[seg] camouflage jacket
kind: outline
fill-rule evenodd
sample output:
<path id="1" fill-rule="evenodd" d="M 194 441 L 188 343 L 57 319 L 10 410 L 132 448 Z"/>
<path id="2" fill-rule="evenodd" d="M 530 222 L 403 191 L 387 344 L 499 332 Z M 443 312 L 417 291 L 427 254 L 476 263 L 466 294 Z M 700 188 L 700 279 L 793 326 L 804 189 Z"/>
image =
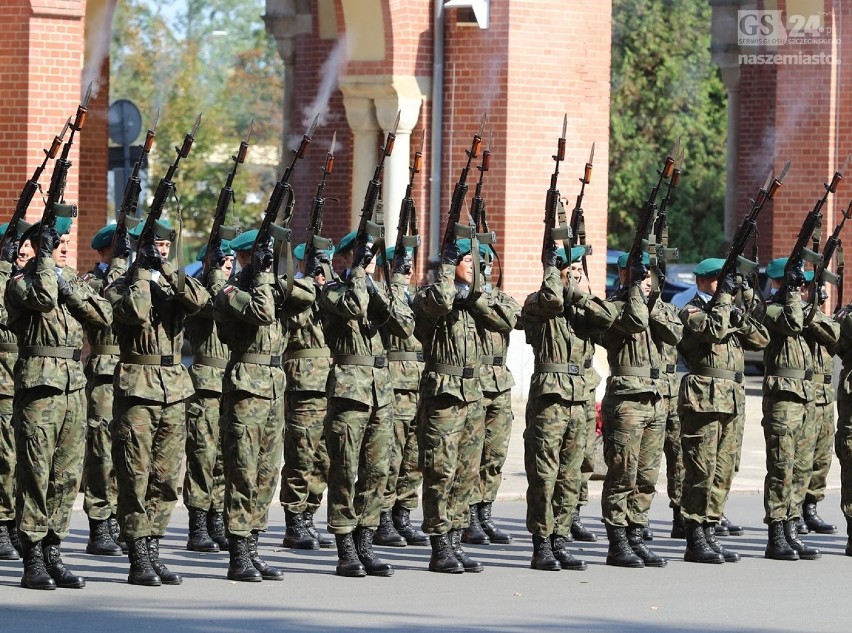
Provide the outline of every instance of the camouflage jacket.
<path id="1" fill-rule="evenodd" d="M 82 389 L 86 383 L 81 360 L 84 333 L 82 323 L 87 323 L 95 327 L 109 327 L 112 315 L 109 303 L 90 289 L 89 285 L 78 279 L 74 270 L 67 266 L 61 269 L 62 276 L 71 285 L 72 293 L 68 298 L 61 298 L 58 293 L 57 270 L 52 258 L 35 257 L 19 272 L 12 277 L 6 288 L 6 298 L 11 328 L 16 334 L 20 348 L 45 347 L 44 355 L 20 355 L 15 367 L 15 383 L 18 388 L 26 389 L 39 386 L 46 386 L 70 392 Z M 60 358 L 53 355 L 49 348 L 61 348 L 63 352 L 73 354 L 74 358 Z"/>
<path id="2" fill-rule="evenodd" d="M 510 334 L 518 322 L 521 312 L 521 307 L 514 298 L 498 289 L 482 293 L 489 306 L 492 317 L 484 317 L 477 325 L 482 341 L 482 351 L 483 359 L 480 364 L 480 380 L 482 391 L 486 393 L 502 393 L 512 388 L 515 384 L 511 372 L 506 365 Z M 486 327 L 486 321 L 490 321 L 491 328 Z M 486 360 L 493 360 L 490 364 Z"/>
<path id="3" fill-rule="evenodd" d="M 836 396 L 833 384 L 834 372 L 834 361 L 835 349 L 840 337 L 840 324 L 824 314 L 818 307 L 813 318 L 805 327 L 803 334 L 806 341 L 810 348 L 813 360 L 814 388 L 816 404 L 825 405 L 835 402 Z"/>
<path id="4" fill-rule="evenodd" d="M 184 291 L 176 293 L 177 273 L 171 263 L 164 263 L 162 272 L 153 280 L 152 271 L 134 268 L 124 274 L 108 286 L 104 292 L 114 310 L 113 328 L 122 352 L 114 378 L 115 396 L 134 397 L 169 405 L 186 398 L 194 392 L 188 371 L 181 361 L 183 338 L 183 328 L 186 316 L 200 310 L 209 299 L 208 293 L 196 279 L 186 277 Z M 160 357 L 160 362 L 143 363 L 133 359 L 138 355 Z"/>
<path id="5" fill-rule="evenodd" d="M 440 267 L 436 283 L 418 290 L 412 306 L 417 319 L 417 335 L 423 346 L 426 364 L 421 382 L 421 396 L 450 395 L 464 402 L 475 402 L 483 397 L 479 375 L 482 350 L 481 330 L 494 331 L 504 326 L 499 324 L 505 318 L 498 314 L 483 295 L 472 305 L 456 304 L 455 266 L 445 263 Z"/>
<path id="6" fill-rule="evenodd" d="M 813 368 L 813 359 L 810 348 L 803 335 L 804 329 L 804 314 L 800 291 L 788 289 L 781 300 L 778 294 L 774 295 L 767 306 L 763 322 L 769 332 L 770 340 L 764 351 L 764 359 L 765 371 L 763 383 L 763 396 L 777 394 L 786 399 L 809 402 L 814 400 L 814 383 L 805 372 L 810 372 Z"/>
<path id="7" fill-rule="evenodd" d="M 536 366 L 546 363 L 566 366 L 567 371 L 541 371 L 539 366 L 535 370 L 530 383 L 529 399 L 555 393 L 569 401 L 580 402 L 588 400 L 591 363 L 584 362 L 594 354 L 588 352 L 588 348 L 594 349 L 594 345 L 589 339 L 592 333 L 601 332 L 611 325 L 615 317 L 615 310 L 612 305 L 586 294 L 576 303 L 572 305 L 565 301 L 566 296 L 559 270 L 555 267 L 547 267 L 540 289 L 528 296 L 524 303 L 522 319 L 527 343 L 533 347 Z"/>
<path id="8" fill-rule="evenodd" d="M 679 405 L 696 412 L 743 413 L 745 405 L 745 390 L 743 382 L 744 358 L 743 349 L 760 350 L 765 348 L 769 340 L 769 334 L 764 326 L 751 317 L 745 317 L 745 321 L 732 323 L 732 296 L 726 293 L 719 293 L 717 303 L 707 312 L 707 303 L 699 293 L 680 311 L 679 316 L 684 326 L 683 337 L 678 347 L 689 372 L 682 380 L 679 395 Z"/>
<path id="9" fill-rule="evenodd" d="M 323 319 L 318 300 L 313 300 L 300 311 L 292 310 L 286 314 L 286 335 L 287 339 L 284 366 L 287 392 L 325 392 L 329 373 L 332 365 L 331 352 L 326 342 Z M 322 291 L 314 282 L 313 285 L 315 296 L 319 297 Z M 312 278 L 304 277 L 305 283 L 311 282 Z"/>
<path id="10" fill-rule="evenodd" d="M 10 397 L 14 395 L 14 386 L 13 373 L 14 365 L 17 359 L 17 338 L 9 326 L 8 312 L 4 300 L 7 284 L 12 274 L 13 265 L 5 261 L 0 261 L 0 397 Z"/>
<path id="11" fill-rule="evenodd" d="M 88 379 L 105 376 L 113 377 L 118 360 L 118 341 L 111 327 L 96 327 L 84 323 L 84 328 L 89 348 L 89 355 L 86 362 L 85 373 Z M 125 261 L 116 259 L 113 265 L 98 264 L 90 271 L 81 277 L 82 281 L 86 282 L 97 295 L 103 296 L 105 287 L 126 271 Z M 101 353 L 106 347 L 108 352 L 110 347 L 116 348 L 114 353 Z"/>
<path id="12" fill-rule="evenodd" d="M 678 396 L 679 380 L 677 375 L 678 353 L 676 344 L 667 343 L 661 338 L 655 337 L 660 358 L 660 378 L 658 386 L 661 395 L 665 397 L 674 397 Z M 677 310 L 672 304 L 664 302 L 660 299 L 656 303 L 660 310 L 665 316 L 666 321 L 680 323 Z M 652 333 L 656 327 L 652 318 Z"/>
<path id="13" fill-rule="evenodd" d="M 680 340 L 683 326 L 672 311 L 668 310 L 658 300 L 650 314 L 641 288 L 633 284 L 628 288 L 626 300 L 613 300 L 617 315 L 611 327 L 602 333 L 599 338 L 601 344 L 606 348 L 610 373 L 607 383 L 607 395 L 634 395 L 645 394 L 660 395 L 665 379 L 658 347 L 660 342 L 674 345 Z"/>
<path id="14" fill-rule="evenodd" d="M 385 345 L 388 352 L 390 372 L 394 391 L 418 391 L 424 365 L 422 345 L 413 334 L 404 338 L 388 334 L 383 337 Z M 410 308 L 413 301 L 406 287 L 402 289 L 403 294 L 402 298 Z"/>
<path id="15" fill-rule="evenodd" d="M 394 399 L 390 374 L 381 333 L 406 338 L 412 334 L 414 326 L 413 313 L 403 298 L 404 277 L 394 273 L 389 294 L 385 284 L 376 282 L 377 294 L 370 296 L 367 287 L 367 276 L 363 267 L 357 265 L 345 280 L 334 280 L 327 282 L 319 299 L 320 306 L 327 324 L 326 336 L 335 361 L 329 376 L 327 391 L 329 397 L 346 398 L 381 407 L 392 403 Z M 352 357 L 361 357 L 362 364 L 355 364 Z M 367 364 L 371 358 L 378 359 L 371 365 Z"/>
<path id="16" fill-rule="evenodd" d="M 841 361 L 842 366 L 838 388 L 839 396 L 848 400 L 849 396 L 852 395 L 852 303 L 840 308 L 834 317 L 840 326 L 840 333 L 838 341 L 835 348 L 837 354 Z"/>
<path id="17" fill-rule="evenodd" d="M 221 393 L 225 366 L 229 358 L 229 350 L 218 335 L 214 314 L 214 299 L 226 283 L 226 277 L 220 269 L 213 269 L 208 276 L 206 287 L 209 298 L 202 309 L 186 318 L 185 325 L 185 333 L 189 341 L 193 360 L 189 373 L 195 390 L 202 390 L 210 392 Z"/>

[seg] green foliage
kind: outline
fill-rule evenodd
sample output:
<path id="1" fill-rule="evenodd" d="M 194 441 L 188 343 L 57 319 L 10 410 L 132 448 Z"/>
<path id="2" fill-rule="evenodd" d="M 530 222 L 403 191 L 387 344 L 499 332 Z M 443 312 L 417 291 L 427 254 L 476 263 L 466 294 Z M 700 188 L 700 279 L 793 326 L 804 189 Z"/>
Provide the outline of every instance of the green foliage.
<path id="1" fill-rule="evenodd" d="M 175 182 L 184 222 L 184 241 L 191 253 L 205 241 L 215 205 L 233 163 L 230 159 L 255 120 L 246 162 L 240 166 L 234 182 L 235 198 L 226 223 L 238 221 L 244 229 L 258 225 L 266 202 L 266 193 L 277 179 L 282 130 L 283 70 L 273 37 L 267 34 L 260 18 L 265 9 L 263 0 L 185 0 L 168 4 L 153 0 L 126 0 L 118 4 L 114 23 L 111 53 L 110 101 L 125 97 L 135 102 L 143 115 L 143 126 L 150 126 L 158 109 L 160 113 L 155 144 L 149 163 L 149 197 L 175 157 L 174 146 L 180 144 L 200 111 L 204 115 L 190 155 L 181 162 Z M 175 221 L 177 206 L 172 200 L 166 214 Z"/>
<path id="2" fill-rule="evenodd" d="M 727 96 L 718 70 L 710 56 L 710 7 L 706 0 L 613 0 L 611 124 L 610 137 L 609 248 L 628 249 L 634 238 L 636 223 L 643 205 L 658 177 L 657 172 L 678 137 L 686 152 L 680 187 L 673 192 L 669 216 L 671 245 L 679 248 L 681 262 L 692 262 L 711 256 L 723 256 Z"/>

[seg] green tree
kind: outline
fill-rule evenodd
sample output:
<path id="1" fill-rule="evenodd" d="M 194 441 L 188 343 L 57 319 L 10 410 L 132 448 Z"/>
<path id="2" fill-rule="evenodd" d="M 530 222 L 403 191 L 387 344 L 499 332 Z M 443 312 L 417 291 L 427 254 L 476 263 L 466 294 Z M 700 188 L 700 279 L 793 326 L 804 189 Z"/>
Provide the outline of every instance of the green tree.
<path id="1" fill-rule="evenodd" d="M 710 31 L 711 9 L 706 0 L 613 0 L 611 101 L 609 223 L 610 247 L 628 249 L 634 238 L 636 222 L 643 205 L 658 177 L 656 172 L 678 137 L 686 151 L 681 186 L 673 193 L 669 216 L 671 245 L 679 248 L 681 262 L 693 262 L 709 256 L 723 256 L 724 222 L 726 115 L 727 96 L 718 70 L 710 57 Z"/>

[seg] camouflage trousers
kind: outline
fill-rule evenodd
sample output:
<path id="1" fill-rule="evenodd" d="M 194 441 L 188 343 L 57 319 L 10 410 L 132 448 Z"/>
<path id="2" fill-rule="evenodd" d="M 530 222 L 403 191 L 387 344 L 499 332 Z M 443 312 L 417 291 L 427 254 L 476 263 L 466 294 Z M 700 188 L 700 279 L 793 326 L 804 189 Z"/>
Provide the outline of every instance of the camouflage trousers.
<path id="1" fill-rule="evenodd" d="M 422 482 L 422 475 L 418 465 L 419 455 L 416 424 L 418 408 L 418 391 L 410 391 L 396 390 L 393 411 L 393 441 L 392 450 L 389 460 L 388 481 L 385 491 L 382 507 L 382 511 L 390 511 L 396 503 L 410 510 L 416 509 L 418 504 L 418 489 Z"/>
<path id="2" fill-rule="evenodd" d="M 247 537 L 254 531 L 265 531 L 268 526 L 268 512 L 273 499 L 279 476 L 283 451 L 284 412 L 281 400 L 258 397 L 245 391 L 223 393 L 220 423 L 225 481 L 224 508 L 226 529 L 229 534 L 240 537 Z"/>
<path id="3" fill-rule="evenodd" d="M 502 470 L 507 457 L 514 416 L 512 408 L 511 395 L 511 389 L 501 392 L 484 392 L 483 397 L 483 407 L 485 411 L 485 433 L 480 464 L 479 483 L 478 491 L 475 487 L 472 503 L 495 501 L 502 479 Z"/>
<path id="4" fill-rule="evenodd" d="M 224 507 L 224 490 L 225 486 L 219 423 L 220 415 L 220 394 L 214 391 L 198 390 L 186 401 L 186 436 L 185 445 L 186 467 L 182 492 L 184 504 L 189 508 L 197 510 L 222 512 Z"/>
<path id="5" fill-rule="evenodd" d="M 840 466 L 841 494 L 840 505 L 845 517 L 852 517 L 852 394 L 845 393 L 843 377 L 841 379 L 837 402 L 837 428 L 834 440 L 836 453 Z"/>
<path id="6" fill-rule="evenodd" d="M 10 521 L 15 519 L 15 473 L 16 459 L 15 440 L 13 422 L 13 397 L 0 397 L 0 521 Z"/>
<path id="7" fill-rule="evenodd" d="M 20 391 L 15 395 L 14 412 L 17 460 L 16 481 L 16 513 L 19 531 L 32 543 L 39 542 L 51 533 L 61 540 L 68 535 L 71 514 L 80 483 L 85 449 L 85 409 L 83 389 L 66 392 L 47 387 L 37 387 Z"/>
<path id="8" fill-rule="evenodd" d="M 764 489 L 765 524 L 780 520 L 796 519 L 801 516 L 801 508 L 808 486 L 813 466 L 814 429 L 812 421 L 814 404 L 781 397 L 776 394 L 765 394 L 763 401 L 763 417 L 762 422 L 766 448 L 766 474 Z"/>
<path id="9" fill-rule="evenodd" d="M 662 399 L 655 395 L 641 394 L 632 397 L 607 395 L 602 400 L 604 455 L 608 470 L 603 484 L 602 499 L 602 514 L 605 523 L 619 527 L 627 527 L 631 525 L 647 525 L 650 507 L 655 494 L 662 456 L 665 431 Z"/>
<path id="10" fill-rule="evenodd" d="M 350 399 L 333 397 L 329 399 L 327 415 L 324 423 L 327 448 L 330 461 L 328 480 L 328 531 L 334 534 L 347 534 L 359 526 L 374 528 L 379 525 L 383 497 L 387 484 L 389 461 L 392 445 L 393 408 L 390 404 L 380 407 Z"/>
<path id="11" fill-rule="evenodd" d="M 586 444 L 586 408 L 584 402 L 568 402 L 555 395 L 549 395 L 528 400 L 526 410 L 526 425 L 524 433 L 524 461 L 528 484 L 526 525 L 531 534 L 546 537 L 552 534 L 567 536 L 570 532 L 571 520 L 577 505 L 581 480 L 580 471 Z"/>
<path id="12" fill-rule="evenodd" d="M 113 391 L 112 376 L 96 376 L 88 380 L 86 385 L 87 409 L 86 451 L 85 455 L 83 477 L 85 489 L 84 502 L 84 510 L 89 518 L 103 521 L 116 514 L 118 489 L 112 455 L 112 423 Z"/>
<path id="13" fill-rule="evenodd" d="M 595 451 L 595 443 L 597 432 L 597 413 L 595 396 L 593 392 L 584 404 L 586 418 L 584 424 L 584 431 L 586 440 L 583 458 L 581 466 L 581 482 L 577 505 L 582 506 L 587 505 L 589 501 L 589 481 L 594 473 Z"/>
<path id="14" fill-rule="evenodd" d="M 479 469 L 484 438 L 484 424 L 485 412 L 481 401 L 465 402 L 451 396 L 439 395 L 424 399 L 419 413 L 417 427 L 419 447 L 419 463 L 423 476 L 423 505 L 424 520 L 421 528 L 428 534 L 446 534 L 451 529 L 462 529 L 470 524 L 469 507 L 479 480 Z"/>
<path id="15" fill-rule="evenodd" d="M 328 484 L 329 458 L 324 435 L 324 422 L 327 406 L 327 398 L 323 392 L 296 391 L 285 393 L 285 423 L 283 439 L 283 465 L 281 471 L 280 502 L 285 509 L 294 513 L 310 512 L 316 513 Z"/>
<path id="16" fill-rule="evenodd" d="M 118 484 L 118 517 L 124 540 L 128 541 L 150 536 L 162 537 L 165 533 L 178 498 L 179 471 L 182 462 L 186 435 L 185 404 L 183 400 L 167 404 L 135 397 L 117 396 L 114 400 L 113 460 Z"/>
<path id="17" fill-rule="evenodd" d="M 665 435 L 663 447 L 666 463 L 667 494 L 670 500 L 669 504 L 671 508 L 679 507 L 681 503 L 685 471 L 681 443 L 681 421 L 678 414 L 677 405 L 677 396 L 664 396 L 662 406 L 665 419 Z"/>
<path id="18" fill-rule="evenodd" d="M 683 491 L 680 505 L 685 520 L 700 523 L 718 523 L 722 515 L 725 501 L 733 479 L 735 462 L 741 447 L 737 423 L 742 414 L 707 412 L 696 412 L 685 408 L 681 415 L 682 433 L 681 438 L 684 469 Z"/>
<path id="19" fill-rule="evenodd" d="M 825 499 L 827 479 L 832 459 L 832 450 L 834 443 L 834 402 L 824 404 L 816 404 L 814 416 L 815 436 L 813 467 L 806 497 L 818 503 Z"/>

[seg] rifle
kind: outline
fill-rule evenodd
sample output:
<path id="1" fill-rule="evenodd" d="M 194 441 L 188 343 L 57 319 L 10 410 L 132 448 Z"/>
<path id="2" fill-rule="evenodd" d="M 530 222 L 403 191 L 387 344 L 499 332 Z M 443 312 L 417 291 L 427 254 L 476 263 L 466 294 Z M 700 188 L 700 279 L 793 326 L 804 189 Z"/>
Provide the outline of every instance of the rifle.
<path id="1" fill-rule="evenodd" d="M 852 200 L 842 214 L 841 221 L 835 228 L 831 235 L 827 238 L 820 263 L 816 267 L 809 295 L 809 303 L 816 304 L 820 291 L 826 282 L 835 285 L 838 289 L 838 299 L 842 302 L 842 280 L 841 267 L 843 259 L 840 234 L 846 221 L 852 214 Z M 837 252 L 838 264 L 838 273 L 834 273 L 827 269 L 834 256 Z M 816 311 L 813 308 L 805 318 L 805 324 L 811 323 Z"/>
<path id="2" fill-rule="evenodd" d="M 336 133 L 335 131 L 322 169 L 322 177 L 317 189 L 313 201 L 307 234 L 304 257 L 304 270 L 306 275 L 315 276 L 319 268 L 326 279 L 331 279 L 331 269 L 327 263 L 317 264 L 317 251 L 326 251 L 333 247 L 332 240 L 321 236 L 323 221 L 323 212 L 325 200 L 323 193 L 327 178 L 333 172 L 334 160 L 334 154 L 336 147 Z"/>
<path id="3" fill-rule="evenodd" d="M 253 120 L 246 138 L 241 142 L 237 152 L 232 158 L 234 163 L 229 173 L 224 187 L 220 191 L 211 229 L 209 234 L 202 266 L 201 281 L 206 286 L 210 272 L 218 266 L 218 262 L 213 259 L 213 252 L 221 247 L 222 239 L 222 229 L 230 204 L 235 198 L 233 187 L 233 182 L 239 165 L 244 163 L 253 130 Z"/>
<path id="4" fill-rule="evenodd" d="M 128 230 L 134 228 L 140 221 L 136 215 L 139 197 L 141 193 L 141 182 L 139 174 L 143 162 L 153 146 L 159 115 L 159 110 L 155 117 L 152 127 L 147 130 L 145 141 L 140 147 L 141 153 L 126 184 L 112 242 L 113 259 L 115 259 L 115 247 L 118 239 L 122 237 Z"/>
<path id="5" fill-rule="evenodd" d="M 491 143 L 491 135 L 489 131 L 489 140 L 485 150 L 483 150 L 481 163 L 476 167 L 480 172 L 471 206 L 472 229 L 475 233 L 477 245 L 477 256 L 478 254 L 478 244 L 486 244 L 488 248 L 485 257 L 484 275 L 485 283 L 490 283 L 491 275 L 491 263 L 496 254 L 493 244 L 497 241 L 496 233 L 490 230 L 487 223 L 486 208 L 481 193 L 484 175 L 490 169 Z M 471 295 L 478 294 L 480 289 L 475 287 Z M 502 269 L 498 281 L 498 287 L 502 282 Z"/>
<path id="6" fill-rule="evenodd" d="M 554 171 L 551 177 L 550 186 L 547 193 L 544 222 L 545 226 L 541 254 L 542 265 L 545 265 L 546 255 L 549 251 L 556 249 L 556 240 L 562 240 L 566 253 L 566 257 L 570 258 L 570 245 L 568 241 L 572 236 L 572 230 L 565 221 L 565 214 L 557 184 L 560 162 L 564 160 L 567 128 L 567 113 L 563 119 L 562 133 L 558 140 L 557 154 L 552 155 L 555 165 Z M 556 229 L 557 219 L 560 218 L 560 227 Z M 578 202 L 582 199 L 582 190 Z"/>
<path id="7" fill-rule="evenodd" d="M 679 253 L 677 247 L 669 247 L 668 222 L 667 218 L 668 208 L 671 201 L 672 191 L 678 187 L 683 163 L 684 151 L 682 150 L 675 161 L 663 200 L 657 212 L 652 231 L 652 240 L 649 244 L 649 260 L 652 277 L 657 289 L 661 291 L 665 282 L 667 262 L 679 259 Z M 655 302 L 660 296 L 659 292 L 652 292 L 648 303 L 649 309 L 652 309 Z"/>
<path id="8" fill-rule="evenodd" d="M 317 114 L 310 127 L 303 136 L 298 149 L 291 150 L 293 154 L 290 165 L 285 169 L 279 181 L 277 181 L 266 207 L 261 224 L 251 250 L 251 260 L 253 264 L 256 252 L 260 248 L 267 248 L 276 240 L 286 245 L 284 250 L 285 268 L 287 279 L 285 292 L 287 297 L 292 290 L 294 273 L 291 244 L 291 231 L 289 227 L 295 200 L 293 191 L 289 184 L 289 180 L 298 160 L 303 157 L 319 122 L 319 114 Z M 287 201 L 282 225 L 276 224 L 281 207 L 285 200 L 285 196 Z M 252 280 L 241 275 L 240 284 L 245 290 Z"/>
<path id="9" fill-rule="evenodd" d="M 773 169 L 771 169 L 763 185 L 755 198 L 751 200 L 751 208 L 734 236 L 726 259 L 717 278 L 722 280 L 731 275 L 740 274 L 751 278 L 757 301 L 763 301 L 757 281 L 758 266 L 757 247 L 757 219 L 766 202 L 773 199 L 777 191 L 781 186 L 791 166 L 791 161 L 787 161 L 779 177 L 775 178 Z M 717 284 L 717 288 L 707 305 L 706 311 L 710 311 L 717 304 L 721 290 L 721 284 Z M 753 247 L 752 260 L 744 257 L 745 249 L 751 241 Z"/>
<path id="10" fill-rule="evenodd" d="M 842 243 L 839 237 L 839 229 L 834 229 L 838 235 L 838 241 L 836 250 L 837 256 L 837 263 L 835 275 L 837 279 L 836 283 L 837 291 L 837 309 L 835 313 L 841 309 L 844 305 L 843 300 L 843 289 L 845 264 L 844 260 Z M 843 214 L 843 219 L 840 225 L 841 228 L 846 219 L 852 214 L 852 202 L 851 200 L 845 212 Z"/>
<path id="11" fill-rule="evenodd" d="M 572 212 L 569 226 L 570 228 L 570 242 L 571 250 L 578 245 L 583 247 L 583 252 L 581 259 L 585 278 L 588 279 L 588 273 L 586 256 L 592 254 L 592 246 L 586 243 L 586 237 L 584 213 L 582 207 L 585 186 L 590 183 L 594 157 L 595 143 L 593 142 L 590 152 L 589 161 L 585 164 L 584 173 L 579 179 L 581 183 L 581 188 L 576 200 L 575 206 Z M 564 223 L 564 206 L 560 211 L 560 223 Z M 566 257 L 570 260 L 572 255 L 566 249 Z"/>
<path id="12" fill-rule="evenodd" d="M 19 235 L 25 231 L 31 225 L 24 220 L 28 208 L 34 196 L 36 191 L 40 189 L 39 181 L 48 161 L 54 159 L 63 141 L 63 137 L 72 123 L 69 117 L 59 135 L 55 136 L 49 149 L 43 149 L 45 156 L 40 166 L 35 169 L 30 179 L 25 183 L 5 233 L 0 241 L 0 253 L 5 252 L 8 243 L 17 241 Z"/>
<path id="13" fill-rule="evenodd" d="M 64 193 L 67 181 L 67 174 L 72 164 L 68 157 L 72 146 L 75 134 L 83 128 L 86 119 L 88 103 L 91 97 L 92 85 L 90 84 L 82 102 L 78 107 L 74 120 L 70 127 L 71 131 L 68 138 L 63 147 L 60 157 L 55 160 L 54 167 L 43 213 L 41 218 L 40 231 L 46 226 L 55 226 L 56 217 L 77 217 L 77 206 L 65 204 Z"/>

